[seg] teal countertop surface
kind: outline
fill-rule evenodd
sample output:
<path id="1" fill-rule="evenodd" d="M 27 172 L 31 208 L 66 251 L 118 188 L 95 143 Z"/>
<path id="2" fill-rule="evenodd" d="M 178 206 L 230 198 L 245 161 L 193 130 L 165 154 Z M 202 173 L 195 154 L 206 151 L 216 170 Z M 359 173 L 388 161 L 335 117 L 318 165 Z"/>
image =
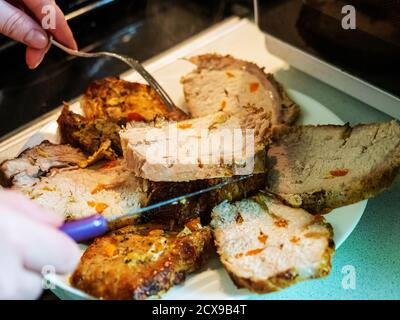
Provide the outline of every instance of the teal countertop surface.
<path id="1" fill-rule="evenodd" d="M 390 189 L 369 200 L 365 211 L 359 223 L 351 234 L 335 253 L 332 263 L 332 272 L 328 277 L 301 283 L 280 292 L 252 297 L 256 299 L 400 299 L 400 179 L 398 179 Z M 294 89 L 307 95 L 318 101 L 339 116 L 342 120 L 351 124 L 384 121 L 391 121 L 391 117 L 335 89 L 291 67 L 289 70 L 278 71 L 277 78 L 288 88 Z"/>

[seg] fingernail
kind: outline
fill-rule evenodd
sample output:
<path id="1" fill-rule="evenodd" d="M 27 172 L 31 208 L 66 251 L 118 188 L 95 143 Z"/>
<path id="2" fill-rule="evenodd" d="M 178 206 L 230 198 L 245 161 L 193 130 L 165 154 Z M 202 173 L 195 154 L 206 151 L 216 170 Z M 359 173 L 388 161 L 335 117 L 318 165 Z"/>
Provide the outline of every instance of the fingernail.
<path id="1" fill-rule="evenodd" d="M 74 38 L 73 40 L 73 45 L 72 49 L 77 50 L 78 50 L 78 47 L 76 42 Z"/>
<path id="2" fill-rule="evenodd" d="M 32 69 L 36 69 L 41 63 L 43 61 L 44 55 L 42 55 L 40 59 L 33 65 L 28 65 L 29 69 L 34 70 Z"/>
<path id="3" fill-rule="evenodd" d="M 32 70 L 36 69 L 41 63 L 43 59 L 43 56 L 36 64 L 32 65 L 28 65 L 28 68 Z"/>
<path id="4" fill-rule="evenodd" d="M 37 49 L 41 49 L 45 48 L 48 44 L 48 39 L 44 33 L 36 29 L 31 29 L 25 37 L 24 40 L 25 44 L 26 44 L 31 47 Z"/>

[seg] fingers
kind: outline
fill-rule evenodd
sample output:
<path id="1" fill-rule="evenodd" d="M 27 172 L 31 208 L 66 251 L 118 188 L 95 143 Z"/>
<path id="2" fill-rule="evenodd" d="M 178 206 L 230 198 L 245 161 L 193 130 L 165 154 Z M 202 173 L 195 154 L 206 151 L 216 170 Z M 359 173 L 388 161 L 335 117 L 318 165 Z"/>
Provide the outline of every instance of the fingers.
<path id="1" fill-rule="evenodd" d="M 57 273 L 67 273 L 73 270 L 76 266 L 80 257 L 80 251 L 77 245 L 67 236 L 55 228 L 32 219 L 9 208 L 3 208 L 0 217 L 0 235 L 8 245 L 14 249 L 16 255 L 20 256 L 22 265 L 27 269 L 40 273 L 43 267 L 49 265 L 53 267 Z"/>
<path id="2" fill-rule="evenodd" d="M 30 300 L 39 298 L 43 289 L 43 276 L 25 269 L 22 269 L 19 275 L 18 292 L 16 300 L 17 299 Z"/>
<path id="3" fill-rule="evenodd" d="M 34 221 L 22 221 L 27 219 L 23 218 L 21 221 L 22 225 L 18 223 L 21 234 L 28 235 L 28 236 L 21 237 L 16 241 L 23 257 L 23 263 L 26 268 L 40 272 L 44 266 L 49 265 L 53 266 L 57 273 L 67 273 L 74 270 L 80 259 L 80 251 L 76 243 L 66 235 L 58 230 L 46 225 L 40 224 Z"/>
<path id="4" fill-rule="evenodd" d="M 53 0 L 23 0 L 24 3 L 30 10 L 39 21 L 51 14 L 45 9 L 52 7 L 55 14 L 54 18 L 55 25 L 55 29 L 50 29 L 48 30 L 55 38 L 57 40 L 68 47 L 74 49 L 78 49 L 71 30 L 68 25 L 63 13 Z"/>
<path id="5" fill-rule="evenodd" d="M 10 191 L 2 191 L 0 195 L 0 251 L 1 255 L 0 272 L 0 299 L 36 299 L 42 291 L 42 271 L 45 266 L 50 266 L 57 273 L 67 273 L 74 270 L 80 258 L 80 251 L 77 244 L 55 227 L 60 224 L 60 220 L 32 203 L 21 194 Z"/>
<path id="6" fill-rule="evenodd" d="M 63 13 L 53 0 L 24 0 L 22 1 L 26 7 L 32 14 L 34 18 L 31 17 L 18 8 L 3 0 L 0 0 L 0 32 L 7 36 L 28 46 L 26 53 L 26 61 L 29 68 L 34 69 L 41 63 L 48 49 L 49 41 L 46 31 L 50 33 L 61 43 L 73 49 L 78 49 L 71 30 L 68 25 Z M 48 20 L 50 28 L 45 31 L 40 24 L 44 19 Z M 52 22 L 55 26 L 52 28 Z"/>
<path id="7" fill-rule="evenodd" d="M 32 219 L 32 215 L 37 215 L 40 213 L 34 213 L 30 216 L 12 208 L 8 203 L 2 203 L 0 215 L 0 234 L 10 246 L 14 248 L 16 254 L 22 257 L 22 263 L 26 268 L 37 272 L 41 272 L 42 268 L 47 265 L 54 267 L 57 273 L 66 273 L 72 271 L 79 261 L 80 255 L 80 251 L 76 243 L 66 235 L 52 226 L 45 224 L 41 221 Z M 23 204 L 20 208 L 25 209 Z"/>
<path id="8" fill-rule="evenodd" d="M 39 66 L 39 65 L 50 48 L 51 46 L 51 45 L 50 41 L 45 49 L 36 49 L 28 47 L 26 49 L 26 62 L 28 66 L 30 69 L 34 69 Z"/>
<path id="9" fill-rule="evenodd" d="M 0 0 L 0 32 L 9 37 L 15 40 L 23 43 L 32 48 L 39 49 L 45 49 L 48 43 L 48 38 L 46 34 L 42 29 L 40 25 L 22 11 L 18 9 L 6 2 L 2 0 Z"/>
<path id="10" fill-rule="evenodd" d="M 2 206 L 10 209 L 40 222 L 51 225 L 57 227 L 61 225 L 64 219 L 55 214 L 37 205 L 22 194 L 18 192 L 9 190 L 5 190 L 0 192 L 0 203 Z"/>
<path id="11" fill-rule="evenodd" d="M 42 61 L 47 51 L 48 50 L 39 49 L 35 49 L 28 47 L 27 46 L 26 53 L 26 62 L 28 66 L 30 69 L 34 69 L 39 66 L 39 65 Z"/>
<path id="12" fill-rule="evenodd" d="M 4 237 L 0 237 L 0 250 L 2 254 L 2 263 L 0 269 L 1 270 L 0 277 L 0 299 L 34 299 L 38 298 L 42 291 L 42 279 L 41 275 L 30 271 L 23 268 L 19 257 L 8 244 Z"/>

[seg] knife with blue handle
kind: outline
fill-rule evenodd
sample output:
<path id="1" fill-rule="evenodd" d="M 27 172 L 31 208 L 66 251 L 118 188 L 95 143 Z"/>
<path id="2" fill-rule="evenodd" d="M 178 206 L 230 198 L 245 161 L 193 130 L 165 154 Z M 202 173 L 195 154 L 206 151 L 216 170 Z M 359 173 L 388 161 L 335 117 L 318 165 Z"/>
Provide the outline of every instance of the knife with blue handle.
<path id="1" fill-rule="evenodd" d="M 233 183 L 236 183 L 250 178 L 253 175 L 247 175 L 245 176 L 241 176 L 237 178 L 227 180 L 223 182 L 200 190 L 173 198 L 141 208 L 134 208 L 123 215 L 115 218 L 108 219 L 99 214 L 76 220 L 64 223 L 60 228 L 61 230 L 77 242 L 88 240 L 102 235 L 111 230 L 111 226 L 116 224 L 121 227 L 127 223 L 122 220 L 131 221 L 127 218 L 133 217 L 142 213 L 156 209 L 171 204 L 176 204 L 185 199 L 193 197 L 215 190 L 219 189 Z"/>

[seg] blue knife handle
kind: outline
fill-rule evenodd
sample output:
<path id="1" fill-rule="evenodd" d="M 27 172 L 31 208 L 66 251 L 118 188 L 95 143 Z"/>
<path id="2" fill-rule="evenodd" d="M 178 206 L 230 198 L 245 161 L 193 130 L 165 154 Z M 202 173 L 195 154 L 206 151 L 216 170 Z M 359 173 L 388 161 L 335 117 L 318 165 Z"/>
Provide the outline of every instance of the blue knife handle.
<path id="1" fill-rule="evenodd" d="M 107 220 L 101 215 L 97 214 L 89 217 L 64 223 L 59 229 L 65 233 L 77 242 L 91 239 L 102 235 L 108 231 L 109 229 Z"/>

